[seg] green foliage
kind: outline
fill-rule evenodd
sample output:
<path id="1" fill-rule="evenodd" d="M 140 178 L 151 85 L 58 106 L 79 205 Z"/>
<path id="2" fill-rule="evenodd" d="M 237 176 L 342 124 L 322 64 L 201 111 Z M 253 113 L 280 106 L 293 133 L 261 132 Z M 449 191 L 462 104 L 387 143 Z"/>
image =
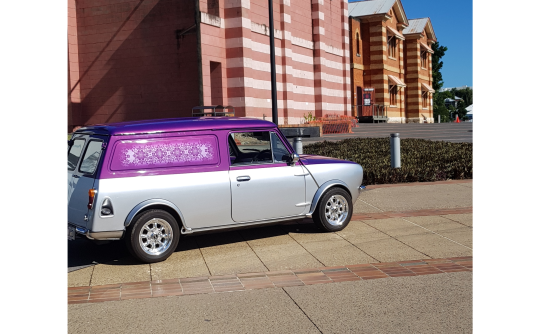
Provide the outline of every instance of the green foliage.
<path id="1" fill-rule="evenodd" d="M 441 115 L 441 122 L 447 122 L 451 121 L 450 114 L 449 110 L 445 107 L 444 100 L 447 98 L 454 98 L 454 96 L 451 91 L 440 92 L 438 91 L 433 94 L 433 98 L 434 118 L 436 122 L 438 118 L 438 115 Z"/>
<path id="2" fill-rule="evenodd" d="M 431 45 L 431 47 L 434 52 L 432 56 L 432 65 L 433 87 L 434 90 L 439 91 L 443 86 L 444 82 L 442 76 L 441 70 L 443 66 L 442 58 L 445 54 L 448 48 L 439 44 L 439 42 L 436 42 Z"/>
<path id="3" fill-rule="evenodd" d="M 455 143 L 417 139 L 401 139 L 401 168 L 394 169 L 390 167 L 390 138 L 355 138 L 336 142 L 330 142 L 326 141 L 304 146 L 303 150 L 304 154 L 322 155 L 357 162 L 364 168 L 363 185 L 411 182 L 424 182 L 439 181 L 451 179 L 472 179 L 473 172 L 472 157 L 472 143 Z"/>
<path id="4" fill-rule="evenodd" d="M 458 107 L 456 110 L 456 112 L 459 116 L 460 120 L 464 120 L 466 117 L 467 111 L 465 105 L 466 104 L 462 101 L 459 101 L 458 106 Z"/>
<path id="5" fill-rule="evenodd" d="M 313 117 L 311 110 L 308 114 L 309 115 L 303 115 L 305 122 L 306 123 L 308 123 L 315 120 L 316 119 L 314 115 Z"/>
<path id="6" fill-rule="evenodd" d="M 468 88 L 460 90 L 453 89 L 452 92 L 455 96 L 462 98 L 464 101 L 465 107 L 467 107 L 473 104 L 473 91 L 470 87 L 466 87 Z"/>

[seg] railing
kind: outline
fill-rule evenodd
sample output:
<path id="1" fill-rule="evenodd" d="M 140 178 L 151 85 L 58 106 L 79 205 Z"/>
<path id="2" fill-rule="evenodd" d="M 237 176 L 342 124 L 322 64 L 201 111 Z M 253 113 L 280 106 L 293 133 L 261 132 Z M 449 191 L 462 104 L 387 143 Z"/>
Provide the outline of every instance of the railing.
<path id="1" fill-rule="evenodd" d="M 356 105 L 355 107 L 357 112 L 357 116 L 360 117 L 373 117 L 373 121 L 387 120 L 387 116 L 388 106 L 386 105 L 375 104 L 368 106 Z"/>
<path id="2" fill-rule="evenodd" d="M 219 105 L 215 106 L 201 106 L 193 107 L 192 110 L 192 117 L 218 116 L 233 116 L 235 115 L 235 111 L 234 107 L 230 106 L 226 106 Z M 232 109 L 232 111 L 227 111 L 227 109 Z M 215 111 L 217 110 L 215 109 L 219 110 L 221 111 Z"/>
<path id="3" fill-rule="evenodd" d="M 325 134 L 350 133 L 352 133 L 352 128 L 358 126 L 357 121 L 355 117 L 336 114 L 327 114 L 322 117 L 316 117 L 311 120 L 306 122 L 306 124 L 315 125 L 319 125 L 322 129 L 322 133 Z"/>

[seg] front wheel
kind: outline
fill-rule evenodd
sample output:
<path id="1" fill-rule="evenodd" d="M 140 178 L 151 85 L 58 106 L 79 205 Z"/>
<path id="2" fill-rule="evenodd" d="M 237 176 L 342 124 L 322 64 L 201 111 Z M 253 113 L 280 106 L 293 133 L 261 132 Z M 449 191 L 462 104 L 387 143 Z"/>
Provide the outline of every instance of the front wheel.
<path id="1" fill-rule="evenodd" d="M 165 211 L 161 210 L 149 210 L 139 215 L 135 218 L 134 223 L 129 227 L 126 240 L 129 251 L 137 258 L 145 263 L 153 263 L 162 261 L 166 259 L 173 253 L 177 246 L 179 241 L 180 232 L 178 224 L 172 215 Z"/>
<path id="2" fill-rule="evenodd" d="M 326 192 L 319 201 L 316 209 L 313 215 L 314 222 L 322 229 L 329 232 L 335 232 L 344 229 L 350 221 L 353 210 L 352 200 L 348 192 L 340 188 L 332 188 Z"/>

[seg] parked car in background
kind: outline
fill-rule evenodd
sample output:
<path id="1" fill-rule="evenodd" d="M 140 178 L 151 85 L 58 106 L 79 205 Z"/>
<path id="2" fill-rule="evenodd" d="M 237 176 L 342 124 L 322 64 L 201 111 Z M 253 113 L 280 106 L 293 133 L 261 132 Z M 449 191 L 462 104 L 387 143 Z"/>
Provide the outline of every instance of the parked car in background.
<path id="1" fill-rule="evenodd" d="M 224 117 L 204 117 L 152 120 L 87 126 L 77 130 L 68 142 L 68 239 L 73 240 L 77 234 L 96 240 L 125 240 L 130 251 L 138 259 L 147 263 L 165 260 L 176 249 L 182 235 L 295 220 L 310 217 L 324 231 L 339 231 L 346 227 L 351 218 L 354 202 L 360 194 L 363 175 L 363 167 L 353 162 L 318 156 L 297 155 L 274 123 L 257 119 Z"/>

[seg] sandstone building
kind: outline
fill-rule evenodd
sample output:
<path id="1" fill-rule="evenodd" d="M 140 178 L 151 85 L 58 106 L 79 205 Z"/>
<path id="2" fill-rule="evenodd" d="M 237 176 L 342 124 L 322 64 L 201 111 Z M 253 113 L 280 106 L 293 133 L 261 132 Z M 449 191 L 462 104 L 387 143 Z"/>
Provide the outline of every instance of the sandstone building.
<path id="1" fill-rule="evenodd" d="M 433 123 L 432 88 L 431 44 L 437 40 L 429 18 L 409 20 L 400 0 L 368 0 L 349 3 L 349 10 L 351 69 L 351 92 L 354 115 L 361 116 L 373 108 L 373 104 L 384 107 L 388 122 L 398 123 L 427 121 Z M 365 101 L 367 97 L 371 97 L 371 101 Z"/>

